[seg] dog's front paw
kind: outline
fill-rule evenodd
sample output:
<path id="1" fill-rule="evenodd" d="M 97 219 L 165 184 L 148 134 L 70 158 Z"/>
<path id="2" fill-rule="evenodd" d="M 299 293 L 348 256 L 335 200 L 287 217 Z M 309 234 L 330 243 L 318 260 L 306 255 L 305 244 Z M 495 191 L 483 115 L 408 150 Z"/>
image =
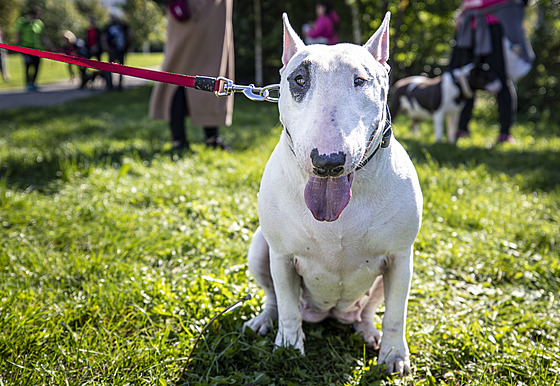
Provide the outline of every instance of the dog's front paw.
<path id="1" fill-rule="evenodd" d="M 253 331 L 258 335 L 263 336 L 267 334 L 272 324 L 277 318 L 277 313 L 273 312 L 270 312 L 266 309 L 254 318 L 244 323 L 242 331 L 244 333 L 247 327 Z"/>
<path id="2" fill-rule="evenodd" d="M 407 350 L 401 350 L 394 348 L 389 348 L 389 350 L 385 350 L 382 348 L 380 352 L 378 361 L 381 365 L 383 362 L 386 366 L 387 373 L 393 374 L 397 374 L 400 376 L 404 376 L 410 374 L 410 360 L 408 355 Z"/>
<path id="3" fill-rule="evenodd" d="M 377 350 L 380 348 L 381 332 L 374 326 L 374 322 L 371 320 L 363 320 L 360 322 L 356 322 L 353 324 L 355 331 L 357 331 L 363 339 L 367 346 L 372 347 Z"/>
<path id="4" fill-rule="evenodd" d="M 276 337 L 275 344 L 276 347 L 294 347 L 295 349 L 300 351 L 301 355 L 305 355 L 304 350 L 304 341 L 305 337 L 302 328 L 293 333 L 288 333 L 285 331 L 279 331 Z"/>

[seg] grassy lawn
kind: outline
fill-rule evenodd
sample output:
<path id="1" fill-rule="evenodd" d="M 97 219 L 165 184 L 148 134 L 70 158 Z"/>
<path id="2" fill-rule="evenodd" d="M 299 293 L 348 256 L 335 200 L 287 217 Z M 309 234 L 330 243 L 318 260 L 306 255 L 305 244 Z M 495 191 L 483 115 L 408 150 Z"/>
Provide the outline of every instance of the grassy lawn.
<path id="1" fill-rule="evenodd" d="M 67 64 L 42 58 L 37 81 L 38 86 L 53 83 L 70 79 L 69 69 Z M 23 89 L 25 85 L 25 75 L 22 55 L 13 53 L 8 55 L 7 59 L 10 82 L 5 82 L 0 76 L 0 91 L 4 90 Z M 125 64 L 132 66 L 147 68 L 161 65 L 163 58 L 163 53 L 151 53 L 147 54 L 130 52 L 125 59 Z M 77 66 L 74 66 L 74 73 L 78 75 Z M 101 59 L 107 60 L 106 56 Z"/>
<path id="2" fill-rule="evenodd" d="M 305 324 L 307 356 L 303 358 L 287 348 L 272 353 L 275 330 L 266 338 L 241 333 L 241 325 L 263 307 L 263 294 L 248 273 L 245 257 L 249 240 L 258 223 L 256 202 L 261 173 L 280 133 L 276 105 L 237 100 L 233 127 L 222 130 L 226 141 L 234 147 L 233 153 L 207 151 L 202 144 L 202 129 L 190 128 L 196 154 L 180 157 L 170 154 L 168 126 L 147 117 L 149 86 L 120 93 L 117 103 L 103 94 L 57 107 L 0 111 L 0 353 L 0 385 L 28 385 L 307 384 L 391 384 L 376 361 L 376 352 L 365 348 L 351 327 L 333 322 Z M 560 382 L 560 231 L 560 126 L 519 122 L 512 131 L 518 143 L 489 147 L 498 135 L 494 118 L 478 109 L 473 122 L 471 139 L 462 140 L 457 146 L 434 144 L 429 122 L 421 126 L 421 137 L 411 135 L 406 117 L 396 119 L 393 131 L 409 152 L 417 168 L 425 199 L 423 224 L 416 243 L 415 271 L 408 313 L 407 336 L 412 355 L 413 374 L 400 384 L 429 385 L 551 385 Z M 198 335 L 213 316 L 248 293 L 254 297 L 212 323 L 196 346 L 184 374 L 180 377 Z"/>

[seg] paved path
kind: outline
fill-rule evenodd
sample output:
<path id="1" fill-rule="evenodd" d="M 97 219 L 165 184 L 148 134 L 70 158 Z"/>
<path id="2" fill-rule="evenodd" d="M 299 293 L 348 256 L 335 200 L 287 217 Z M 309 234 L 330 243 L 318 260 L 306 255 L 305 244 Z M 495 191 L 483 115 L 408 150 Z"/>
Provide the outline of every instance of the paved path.
<path id="1" fill-rule="evenodd" d="M 23 85 L 21 90 L 15 89 L 4 91 L 0 91 L 0 110 L 22 107 L 45 106 L 54 106 L 78 99 L 86 98 L 104 92 L 104 88 L 90 89 L 83 90 L 79 89 L 77 80 L 73 83 L 68 80 L 63 82 L 45 85 L 40 86 L 40 91 L 34 92 L 23 91 Z M 124 88 L 130 88 L 148 84 L 147 80 L 126 76 L 124 76 L 123 81 Z M 116 76 L 114 75 L 114 84 L 117 85 Z"/>

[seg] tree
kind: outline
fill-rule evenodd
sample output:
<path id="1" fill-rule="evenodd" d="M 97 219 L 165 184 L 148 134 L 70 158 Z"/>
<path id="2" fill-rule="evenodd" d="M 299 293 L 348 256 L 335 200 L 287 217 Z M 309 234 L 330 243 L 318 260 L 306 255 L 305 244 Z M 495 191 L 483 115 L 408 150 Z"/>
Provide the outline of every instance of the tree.
<path id="1" fill-rule="evenodd" d="M 127 0 L 122 4 L 122 9 L 124 13 L 123 17 L 133 31 L 134 35 L 133 49 L 138 50 L 147 50 L 151 46 L 162 48 L 165 41 L 166 33 L 166 23 L 164 10 L 152 0 Z"/>
<path id="2" fill-rule="evenodd" d="M 20 0 L 0 0 L 0 27 L 4 32 L 7 42 L 15 42 L 15 29 L 14 29 L 17 18 L 21 15 L 21 10 L 23 7 L 23 2 Z"/>
<path id="3" fill-rule="evenodd" d="M 560 122 L 560 86 L 559 82 L 560 76 L 560 0 L 540 0 L 533 8 L 533 17 L 528 19 L 528 26 L 535 28 L 530 40 L 536 55 L 536 59 L 532 69 L 528 75 L 519 82 L 518 89 L 518 102 L 521 118 L 525 115 L 528 119 L 536 121 L 540 120 L 554 122 Z"/>
<path id="4" fill-rule="evenodd" d="M 88 21 L 90 17 L 95 17 L 98 26 L 102 26 L 107 22 L 109 18 L 108 11 L 105 7 L 103 7 L 100 1 L 82 0 L 76 0 L 76 6 L 80 14 L 84 16 Z"/>

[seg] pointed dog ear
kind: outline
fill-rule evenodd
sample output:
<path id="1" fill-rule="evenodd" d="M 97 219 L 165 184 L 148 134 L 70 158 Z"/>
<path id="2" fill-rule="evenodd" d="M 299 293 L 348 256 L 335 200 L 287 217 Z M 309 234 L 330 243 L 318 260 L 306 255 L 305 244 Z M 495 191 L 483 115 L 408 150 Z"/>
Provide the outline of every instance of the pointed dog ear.
<path id="1" fill-rule="evenodd" d="M 295 32 L 289 22 L 287 14 L 283 13 L 282 17 L 284 26 L 283 50 L 282 59 L 283 66 L 279 73 L 282 73 L 285 68 L 290 60 L 296 52 L 305 46 L 304 42 L 301 39 Z"/>
<path id="2" fill-rule="evenodd" d="M 375 59 L 379 62 L 389 71 L 390 67 L 387 63 L 389 59 L 389 24 L 391 13 L 387 12 L 381 25 L 378 29 L 363 46 L 365 48 L 373 55 Z"/>

